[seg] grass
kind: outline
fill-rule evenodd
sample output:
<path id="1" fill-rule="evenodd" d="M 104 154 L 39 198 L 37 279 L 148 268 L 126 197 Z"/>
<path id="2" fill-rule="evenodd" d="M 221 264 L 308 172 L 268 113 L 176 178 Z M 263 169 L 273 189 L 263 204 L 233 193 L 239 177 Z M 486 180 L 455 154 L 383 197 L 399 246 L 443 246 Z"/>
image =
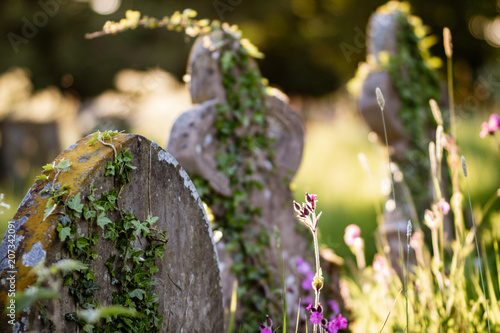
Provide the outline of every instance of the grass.
<path id="1" fill-rule="evenodd" d="M 377 219 L 375 205 L 382 207 L 384 197 L 380 192 L 381 181 L 385 177 L 387 160 L 384 144 L 369 142 L 369 129 L 354 112 L 346 112 L 335 115 L 330 121 L 311 121 L 306 126 L 306 140 L 302 164 L 293 183 L 293 188 L 296 200 L 302 200 L 304 192 L 315 193 L 319 195 L 318 209 L 324 211 L 320 227 L 320 243 L 331 248 L 342 257 L 354 258 L 348 247 L 344 244 L 343 237 L 345 227 L 350 224 L 356 224 L 360 226 L 365 243 L 365 249 L 368 265 L 375 254 L 375 231 L 377 227 Z M 483 121 L 487 120 L 488 115 L 477 114 L 463 119 L 457 123 L 458 142 L 467 161 L 469 172 L 469 184 L 473 201 L 476 205 L 483 204 L 497 191 L 500 178 L 498 167 L 500 163 L 500 155 L 494 141 L 489 138 L 480 139 L 478 135 Z M 370 180 L 362 169 L 357 158 L 358 152 L 362 152 L 366 155 L 374 178 Z"/>

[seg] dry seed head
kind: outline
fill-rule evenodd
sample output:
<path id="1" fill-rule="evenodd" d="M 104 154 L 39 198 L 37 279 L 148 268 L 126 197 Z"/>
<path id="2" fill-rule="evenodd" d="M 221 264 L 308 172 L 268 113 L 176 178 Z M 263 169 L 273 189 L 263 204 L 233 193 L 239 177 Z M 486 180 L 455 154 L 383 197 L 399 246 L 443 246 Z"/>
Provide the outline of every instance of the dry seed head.
<path id="1" fill-rule="evenodd" d="M 412 225 L 411 220 L 408 220 L 407 227 L 407 242 L 408 246 L 410 245 L 410 241 L 412 233 Z"/>
<path id="2" fill-rule="evenodd" d="M 467 177 L 467 168 L 465 158 L 462 154 L 461 159 L 461 163 L 463 171 L 465 177 Z"/>
<path id="3" fill-rule="evenodd" d="M 429 154 L 431 169 L 432 176 L 435 177 L 437 176 L 437 170 L 436 151 L 436 147 L 434 142 L 430 142 L 429 145 Z"/>
<path id="4" fill-rule="evenodd" d="M 453 53 L 452 49 L 452 42 L 451 33 L 450 31 L 446 26 L 443 30 L 443 38 L 445 53 L 448 58 L 451 58 Z"/>
<path id="5" fill-rule="evenodd" d="M 437 128 L 436 133 L 436 155 L 438 163 L 441 163 L 443 154 L 443 128 L 440 124 Z"/>
<path id="6" fill-rule="evenodd" d="M 379 87 L 376 87 L 376 96 L 378 104 L 382 112 L 385 106 L 385 100 L 383 95 Z"/>
<path id="7" fill-rule="evenodd" d="M 443 122 L 441 113 L 436 101 L 434 99 L 430 99 L 429 102 L 433 115 L 438 125 L 439 125 L 443 126 Z"/>

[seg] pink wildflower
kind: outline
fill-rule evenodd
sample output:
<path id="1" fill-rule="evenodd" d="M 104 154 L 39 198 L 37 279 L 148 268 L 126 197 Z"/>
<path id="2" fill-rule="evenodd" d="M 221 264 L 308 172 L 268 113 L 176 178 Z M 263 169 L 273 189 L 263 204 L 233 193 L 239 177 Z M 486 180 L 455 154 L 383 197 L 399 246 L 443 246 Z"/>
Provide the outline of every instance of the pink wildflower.
<path id="1" fill-rule="evenodd" d="M 321 324 L 323 317 L 322 313 L 318 311 L 313 311 L 311 314 L 310 319 L 311 323 L 316 324 Z"/>
<path id="2" fill-rule="evenodd" d="M 481 130 L 480 134 L 479 134 L 481 138 L 485 138 L 488 135 L 494 135 L 497 130 L 499 129 L 500 125 L 500 116 L 496 114 L 491 114 L 488 122 L 483 122 L 481 126 Z"/>
<path id="3" fill-rule="evenodd" d="M 272 333 L 272 330 L 269 328 L 265 327 L 261 329 L 260 333 Z"/>
<path id="4" fill-rule="evenodd" d="M 438 203 L 439 208 L 440 208 L 444 215 L 447 215 L 450 209 L 450 205 L 444 199 L 440 199 L 440 201 Z"/>
<path id="5" fill-rule="evenodd" d="M 340 309 L 338 304 L 335 300 L 332 300 L 328 301 L 328 303 L 334 314 L 335 315 L 339 314 L 340 313 Z"/>
<path id="6" fill-rule="evenodd" d="M 340 314 L 339 314 L 336 320 L 334 321 L 336 321 L 339 328 L 340 329 L 347 328 L 348 324 L 348 323 L 347 319 Z"/>
<path id="7" fill-rule="evenodd" d="M 349 224 L 345 229 L 344 240 L 346 244 L 346 245 L 350 246 L 350 247 L 354 245 L 355 239 L 360 237 L 361 230 L 360 230 L 359 226 L 358 226 L 354 224 Z"/>

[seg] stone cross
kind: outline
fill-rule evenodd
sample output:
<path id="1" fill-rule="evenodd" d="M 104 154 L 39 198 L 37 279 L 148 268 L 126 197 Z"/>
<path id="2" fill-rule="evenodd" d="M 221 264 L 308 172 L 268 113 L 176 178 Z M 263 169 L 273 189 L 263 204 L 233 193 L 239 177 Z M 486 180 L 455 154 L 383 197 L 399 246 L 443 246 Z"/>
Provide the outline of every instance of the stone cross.
<path id="1" fill-rule="evenodd" d="M 123 186 L 116 199 L 120 208 L 133 213 L 142 222 L 149 216 L 159 218 L 154 225 L 159 231 L 166 231 L 167 241 L 164 245 L 163 261 L 157 258 L 155 264 L 159 269 L 153 276 L 154 284 L 153 289 L 158 295 L 158 313 L 164 317 L 159 332 L 223 332 L 222 290 L 217 254 L 211 228 L 201 201 L 193 184 L 185 171 L 174 158 L 155 143 L 139 135 L 127 134 L 118 134 L 104 145 L 99 142 L 87 145 L 92 136 L 85 137 L 61 153 L 55 160 L 56 164 L 67 159 L 72 165 L 60 173 L 57 181 L 62 185 L 69 185 L 67 201 L 79 194 L 82 204 L 86 204 L 92 187 L 97 186 L 92 195 L 96 197 L 113 189 L 116 183 L 114 177 L 105 175 L 106 168 L 118 152 L 128 149 L 133 159 L 131 163 L 136 168 L 130 172 L 130 182 Z M 48 331 L 41 322 L 35 305 L 23 310 L 17 315 L 14 326 L 10 324 L 4 311 L 11 300 L 8 296 L 9 286 L 8 279 L 12 274 L 15 278 L 15 291 L 22 292 L 36 281 L 29 271 L 44 260 L 47 267 L 68 255 L 58 235 L 59 214 L 55 213 L 43 218 L 49 196 L 42 191 L 52 186 L 50 175 L 49 180 L 37 180 L 23 199 L 0 246 L 0 313 L 0 332 Z M 104 232 L 100 232 L 95 246 L 97 257 L 90 261 L 90 268 L 94 271 L 95 281 L 100 288 L 95 295 L 96 300 L 103 306 L 111 305 L 111 294 L 116 291 L 105 263 L 112 254 L 118 255 L 115 242 L 104 236 Z M 49 312 L 60 316 L 56 326 L 60 332 L 80 332 L 81 328 L 73 322 L 64 319 L 64 314 L 74 312 L 78 307 L 73 297 L 68 294 L 68 286 L 61 289 L 61 298 L 53 305 L 49 305 Z M 79 235 L 89 233 L 90 223 L 82 217 L 76 221 Z M 139 237 L 134 244 L 134 250 L 144 250 L 146 241 Z M 109 212 L 107 216 L 111 222 L 118 218 L 118 211 Z"/>

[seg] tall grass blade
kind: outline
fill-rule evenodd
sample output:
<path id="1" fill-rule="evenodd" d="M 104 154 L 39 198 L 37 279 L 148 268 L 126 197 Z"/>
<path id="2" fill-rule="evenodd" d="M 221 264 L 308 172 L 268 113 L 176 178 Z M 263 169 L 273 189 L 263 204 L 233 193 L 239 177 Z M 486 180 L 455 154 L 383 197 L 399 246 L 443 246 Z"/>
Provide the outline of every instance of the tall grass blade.
<path id="1" fill-rule="evenodd" d="M 488 302 L 487 296 L 485 290 L 484 280 L 483 276 L 481 260 L 482 258 L 480 255 L 479 247 L 476 228 L 473 214 L 471 200 L 469 187 L 467 175 L 467 169 L 466 162 L 464 156 L 461 156 L 462 169 L 466 180 L 469 203 L 473 228 L 477 254 L 479 259 L 478 264 L 479 262 L 479 272 L 481 280 L 482 287 L 482 291 L 484 296 L 485 307 L 487 319 L 488 328 L 488 332 L 491 332 L 489 319 Z M 486 253 L 484 253 L 484 259 L 487 264 L 487 260 Z"/>
<path id="2" fill-rule="evenodd" d="M 391 183 L 392 194 L 392 198 L 394 202 L 394 209 L 396 213 L 397 208 L 396 197 L 395 192 L 394 181 L 391 169 L 391 159 L 390 155 L 389 148 L 387 133 L 385 120 L 384 113 L 385 100 L 381 91 L 377 86 L 376 90 L 376 94 L 378 103 L 381 110 L 382 119 L 384 132 L 387 151 L 388 160 L 389 164 L 388 163 L 389 172 Z M 397 228 L 398 230 L 398 246 L 400 259 L 400 263 L 401 271 L 403 272 L 404 263 L 402 250 L 401 237 L 401 231 L 398 224 Z M 403 288 L 405 288 L 404 283 L 404 278 L 402 282 L 403 284 Z M 405 298 L 407 296 L 405 290 Z"/>
<path id="3" fill-rule="evenodd" d="M 379 331 L 379 333 L 381 333 L 383 330 L 390 316 L 398 298 L 401 293 L 403 289 L 404 288 L 401 288 L 397 295 L 389 312 L 387 315 L 381 328 Z"/>

